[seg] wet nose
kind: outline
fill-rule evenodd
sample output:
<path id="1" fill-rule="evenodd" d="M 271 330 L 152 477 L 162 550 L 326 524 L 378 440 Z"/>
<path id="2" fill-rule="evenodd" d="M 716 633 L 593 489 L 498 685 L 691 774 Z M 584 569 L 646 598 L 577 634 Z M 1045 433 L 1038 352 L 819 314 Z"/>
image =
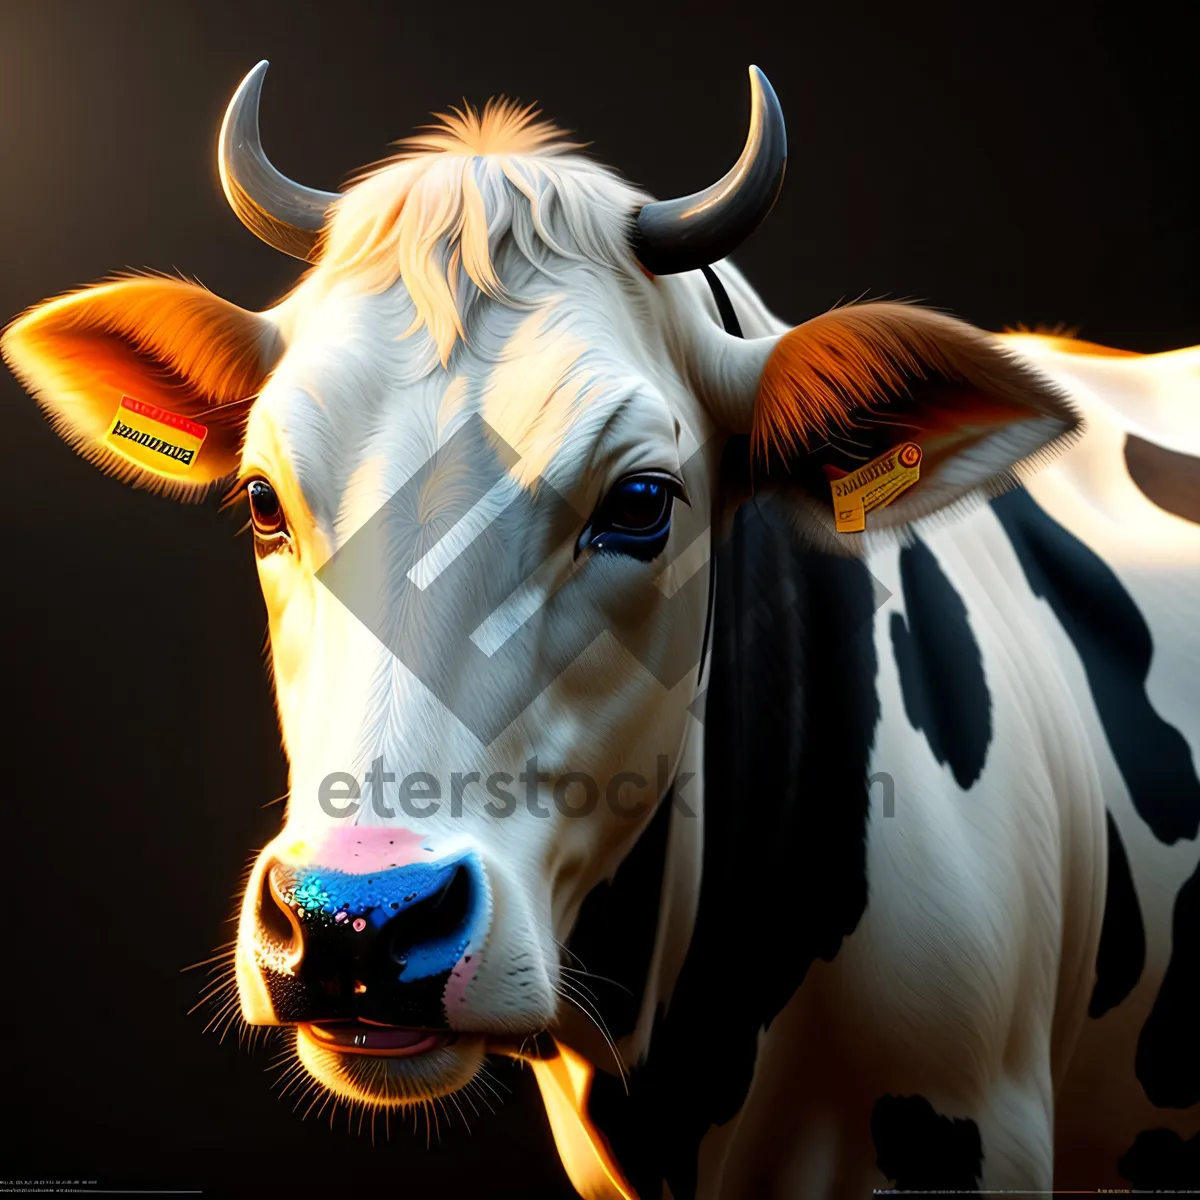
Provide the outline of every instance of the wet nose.
<path id="1" fill-rule="evenodd" d="M 277 1019 L 285 1023 L 356 1019 L 435 1029 L 447 1027 L 443 998 L 447 983 L 473 941 L 479 940 L 486 907 L 482 863 L 469 852 L 443 862 L 410 864 L 367 875 L 300 867 L 277 861 L 265 869 L 259 908 L 260 939 L 269 952 L 273 946 L 287 967 L 271 992 Z"/>

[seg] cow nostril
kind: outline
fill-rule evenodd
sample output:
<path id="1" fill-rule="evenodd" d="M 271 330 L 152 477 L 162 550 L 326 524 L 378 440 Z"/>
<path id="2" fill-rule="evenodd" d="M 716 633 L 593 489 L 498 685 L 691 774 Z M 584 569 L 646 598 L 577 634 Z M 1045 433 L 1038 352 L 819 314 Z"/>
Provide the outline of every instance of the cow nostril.
<path id="1" fill-rule="evenodd" d="M 260 898 L 258 922 L 261 936 L 289 953 L 299 948 L 301 941 L 301 932 L 293 910 L 279 890 L 272 867 L 264 872 Z"/>
<path id="2" fill-rule="evenodd" d="M 410 953 L 415 949 L 450 938 L 460 931 L 467 921 L 471 909 L 472 891 L 470 872 L 461 865 L 439 891 L 413 905 L 390 920 L 386 928 L 388 956 L 402 969 L 407 965 Z"/>

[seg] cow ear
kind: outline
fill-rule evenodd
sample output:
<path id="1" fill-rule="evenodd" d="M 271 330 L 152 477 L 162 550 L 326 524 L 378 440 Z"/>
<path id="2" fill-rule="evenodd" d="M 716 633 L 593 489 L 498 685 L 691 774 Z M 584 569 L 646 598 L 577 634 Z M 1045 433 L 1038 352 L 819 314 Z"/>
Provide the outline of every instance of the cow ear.
<path id="1" fill-rule="evenodd" d="M 1049 457 L 1078 431 L 1081 420 L 1058 387 L 1007 351 L 999 340 L 946 315 L 906 304 L 867 303 L 835 310 L 788 331 L 774 343 L 759 377 L 750 422 L 748 475 L 756 488 L 767 482 L 787 488 L 805 532 L 827 549 L 852 551 L 862 538 L 846 527 L 854 521 L 835 520 L 835 484 L 843 495 L 849 475 L 866 505 L 857 531 L 870 533 L 901 529 L 914 521 L 977 496 L 997 494 L 1018 482 L 1020 471 Z M 884 504 L 871 506 L 889 486 L 896 489 Z M 896 471 L 907 468 L 902 482 Z"/>
<path id="2" fill-rule="evenodd" d="M 132 277 L 94 286 L 47 301 L 19 317 L 2 334 L 0 349 L 9 367 L 39 402 L 60 435 L 82 455 L 126 481 L 181 498 L 198 499 L 237 469 L 243 430 L 249 408 L 281 354 L 283 343 L 276 324 L 267 316 L 246 311 L 187 281 L 160 277 Z"/>

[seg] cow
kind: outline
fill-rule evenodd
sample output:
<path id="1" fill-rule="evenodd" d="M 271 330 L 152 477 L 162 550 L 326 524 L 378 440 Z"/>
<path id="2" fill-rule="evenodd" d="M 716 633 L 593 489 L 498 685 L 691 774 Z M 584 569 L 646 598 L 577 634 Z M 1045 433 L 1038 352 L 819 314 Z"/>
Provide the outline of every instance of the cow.
<path id="1" fill-rule="evenodd" d="M 728 259 L 773 207 L 787 162 L 783 114 L 768 80 L 752 66 L 750 134 L 734 168 L 702 193 L 656 201 L 591 160 L 534 110 L 502 101 L 451 112 L 338 194 L 286 179 L 265 156 L 257 124 L 265 61 L 247 75 L 229 103 L 217 148 L 225 196 L 249 230 L 310 268 L 282 302 L 252 313 L 185 280 L 148 274 L 114 279 L 38 304 L 5 329 L 3 356 L 70 446 L 125 482 L 188 501 L 220 493 L 245 502 L 268 617 L 271 667 L 290 772 L 286 821 L 255 861 L 242 897 L 233 966 L 243 1022 L 289 1033 L 295 1067 L 322 1096 L 375 1114 L 455 1102 L 481 1087 L 488 1055 L 516 1057 L 534 1072 L 566 1171 L 582 1197 L 855 1197 L 883 1187 L 971 1192 L 1200 1182 L 1200 915 L 1197 648 L 1200 542 L 1194 486 L 1197 350 L 1141 357 L 1041 333 L 990 334 L 919 305 L 864 301 L 790 325 L 773 316 Z"/>

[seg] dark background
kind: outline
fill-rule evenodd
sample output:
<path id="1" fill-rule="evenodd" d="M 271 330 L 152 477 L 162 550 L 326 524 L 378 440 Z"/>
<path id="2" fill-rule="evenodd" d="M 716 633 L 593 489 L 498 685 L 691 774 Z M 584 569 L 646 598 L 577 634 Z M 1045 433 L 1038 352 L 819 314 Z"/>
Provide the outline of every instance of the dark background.
<path id="1" fill-rule="evenodd" d="M 245 307 L 263 307 L 291 285 L 299 266 L 252 239 L 225 206 L 216 177 L 215 138 L 225 103 L 245 70 L 269 57 L 262 135 L 274 162 L 304 183 L 331 190 L 439 108 L 504 92 L 531 101 L 593 144 L 593 152 L 660 196 L 706 185 L 730 164 L 745 134 L 748 62 L 765 68 L 789 117 L 790 173 L 778 209 L 737 259 L 775 310 L 796 321 L 860 293 L 921 298 L 986 326 L 1064 322 L 1091 340 L 1148 351 L 1200 341 L 1197 265 L 1198 10 L 1148 4 L 790 3 L 782 16 L 756 5 L 544 3 L 289 3 L 6 0 L 0 8 L 0 316 L 123 267 L 177 268 Z M 2 375 L 0 458 L 8 750 L 3 844 L 4 964 L 0 987 L 0 1177 L 93 1177 L 113 1185 L 203 1186 L 212 1194 L 334 1188 L 336 1194 L 569 1196 L 530 1077 L 502 1071 L 514 1093 L 497 1114 L 446 1129 L 437 1148 L 397 1128 L 376 1143 L 292 1112 L 269 1088 L 270 1050 L 249 1055 L 202 1032 L 205 1014 L 187 1015 L 203 980 L 179 971 L 234 935 L 227 919 L 245 860 L 277 830 L 286 778 L 262 656 L 265 621 L 249 544 L 214 506 L 184 507 L 125 488 L 71 455 L 7 374 Z M 696 1071 L 720 1046 L 697 1047 Z"/>

